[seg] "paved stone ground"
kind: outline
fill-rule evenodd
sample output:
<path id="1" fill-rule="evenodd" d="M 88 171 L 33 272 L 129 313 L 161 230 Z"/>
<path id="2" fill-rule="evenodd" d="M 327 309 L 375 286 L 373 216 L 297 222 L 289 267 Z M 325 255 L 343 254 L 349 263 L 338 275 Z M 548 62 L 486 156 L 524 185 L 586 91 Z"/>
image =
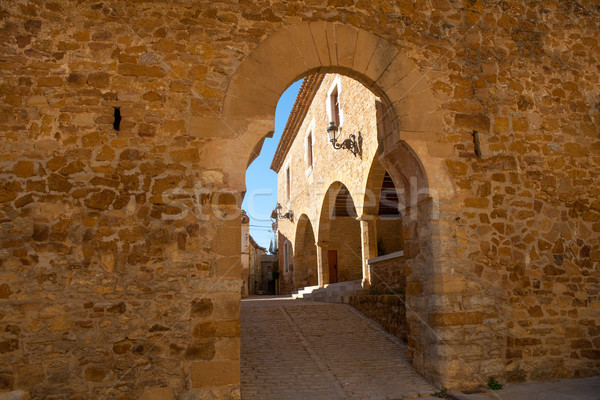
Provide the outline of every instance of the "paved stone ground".
<path id="1" fill-rule="evenodd" d="M 241 375 L 243 400 L 293 399 L 312 400 L 354 399 L 358 400 L 401 399 L 429 396 L 437 390 L 413 370 L 407 357 L 405 345 L 349 306 L 340 304 L 310 302 L 285 298 L 262 297 L 242 300 L 242 360 Z"/>
<path id="2" fill-rule="evenodd" d="M 452 391 L 451 393 L 457 400 L 600 400 L 600 377 L 595 377 L 591 378 L 575 379 L 557 381 L 509 385 L 505 385 L 502 390 L 494 391 L 489 391 L 479 394 L 465 394 L 460 391 Z"/>

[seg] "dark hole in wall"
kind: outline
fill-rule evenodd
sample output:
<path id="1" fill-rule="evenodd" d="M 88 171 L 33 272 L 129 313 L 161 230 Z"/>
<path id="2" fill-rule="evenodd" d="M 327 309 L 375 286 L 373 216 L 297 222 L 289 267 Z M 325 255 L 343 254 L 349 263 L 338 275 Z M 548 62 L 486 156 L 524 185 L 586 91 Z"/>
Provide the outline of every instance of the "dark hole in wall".
<path id="1" fill-rule="evenodd" d="M 475 155 L 479 158 L 482 158 L 481 147 L 479 135 L 479 132 L 474 130 L 472 135 L 473 137 L 474 151 Z"/>
<path id="2" fill-rule="evenodd" d="M 114 130 L 119 131 L 120 129 L 120 123 L 122 118 L 121 117 L 120 108 L 116 107 L 114 109 L 114 119 L 113 126 Z"/>

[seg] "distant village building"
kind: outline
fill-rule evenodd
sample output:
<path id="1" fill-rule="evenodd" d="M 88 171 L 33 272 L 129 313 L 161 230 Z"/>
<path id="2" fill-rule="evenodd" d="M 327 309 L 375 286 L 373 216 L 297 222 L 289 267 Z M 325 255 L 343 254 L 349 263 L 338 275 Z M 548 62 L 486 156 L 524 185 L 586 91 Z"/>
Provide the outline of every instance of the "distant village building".
<path id="1" fill-rule="evenodd" d="M 402 215 L 409 202 L 400 202 L 408 193 L 410 182 L 394 182 L 378 159 L 378 135 L 392 124 L 383 113 L 380 99 L 360 83 L 350 78 L 334 74 L 305 77 L 271 166 L 278 174 L 278 200 L 282 207 L 281 214 L 287 212 L 294 217 L 279 219 L 279 257 L 282 294 L 307 286 L 330 284 L 345 281 L 361 281 L 364 286 L 376 285 L 404 286 L 404 267 L 401 261 L 404 249 Z M 334 134 L 337 128 L 337 142 L 334 147 L 328 135 Z M 345 142 L 342 148 L 335 149 Z"/>
<path id="2" fill-rule="evenodd" d="M 253 294 L 267 294 L 274 295 L 279 293 L 278 284 L 277 255 L 271 254 L 263 254 L 260 258 L 258 258 L 252 275 L 254 279 L 255 285 Z"/>
<path id="3" fill-rule="evenodd" d="M 250 220 L 245 211 L 242 211 L 242 255 L 241 259 L 242 265 L 242 278 L 243 282 L 241 290 L 242 298 L 257 294 L 269 294 L 270 280 L 272 265 L 272 260 L 275 256 L 266 254 L 267 250 L 256 242 L 249 232 L 249 224 Z"/>

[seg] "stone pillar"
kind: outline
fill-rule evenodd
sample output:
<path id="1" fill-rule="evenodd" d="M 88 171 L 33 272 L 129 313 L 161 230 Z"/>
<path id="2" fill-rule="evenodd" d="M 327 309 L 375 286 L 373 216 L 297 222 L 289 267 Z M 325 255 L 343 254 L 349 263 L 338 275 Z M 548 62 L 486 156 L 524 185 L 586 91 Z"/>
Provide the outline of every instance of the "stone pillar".
<path id="1" fill-rule="evenodd" d="M 328 243 L 324 241 L 320 241 L 315 243 L 317 254 L 318 281 L 318 287 L 324 287 L 325 281 L 328 281 L 328 258 L 327 260 L 328 254 Z"/>
<path id="2" fill-rule="evenodd" d="M 377 243 L 377 234 L 376 223 L 378 216 L 364 214 L 356 218 L 360 222 L 361 232 L 362 264 L 362 284 L 364 288 L 370 286 L 371 280 L 369 268 L 367 260 L 378 256 Z"/>

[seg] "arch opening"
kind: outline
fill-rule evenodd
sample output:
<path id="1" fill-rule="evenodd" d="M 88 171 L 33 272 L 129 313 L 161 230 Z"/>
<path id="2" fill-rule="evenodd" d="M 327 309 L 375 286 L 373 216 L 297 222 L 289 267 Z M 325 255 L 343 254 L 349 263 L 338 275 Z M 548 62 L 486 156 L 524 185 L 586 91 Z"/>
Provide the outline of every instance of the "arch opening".
<path id="1" fill-rule="evenodd" d="M 323 276 L 324 283 L 334 283 L 357 280 L 362 280 L 362 250 L 360 225 L 356 218 L 356 209 L 353 198 L 346 186 L 340 182 L 334 182 L 328 189 L 324 199 L 320 214 L 319 229 L 319 242 L 321 249 Z"/>
<path id="2" fill-rule="evenodd" d="M 400 232 L 400 242 L 404 252 L 404 268 L 412 274 L 405 279 L 420 282 L 423 289 L 426 280 L 438 273 L 436 253 L 441 247 L 432 242 L 434 203 L 431 196 L 432 188 L 438 198 L 451 198 L 453 192 L 443 158 L 430 154 L 428 142 L 437 141 L 438 134 L 445 130 L 432 89 L 415 64 L 387 40 L 355 27 L 338 23 L 305 23 L 289 27 L 269 37 L 255 49 L 240 66 L 228 89 L 222 113 L 232 126 L 240 126 L 238 138 L 258 147 L 271 128 L 277 99 L 290 82 L 315 72 L 336 72 L 359 81 L 379 97 L 377 105 L 377 158 L 382 180 L 373 186 L 378 193 L 373 208 L 365 195 L 358 195 L 368 184 L 349 186 L 339 179 L 311 199 L 312 203 L 304 209 L 293 209 L 295 214 L 307 214 L 307 219 L 315 220 L 316 246 L 319 286 L 343 280 L 361 280 L 369 284 L 367 260 L 378 256 L 376 226 L 368 217 L 383 217 L 392 214 L 379 215 L 381 202 L 396 202 L 401 228 L 390 228 Z M 426 289 L 407 295 L 407 302 L 412 303 L 414 314 L 409 320 L 409 352 L 418 370 L 427 373 L 431 363 L 428 355 L 419 350 L 435 342 L 422 325 L 427 318 Z M 297 234 L 303 231 L 291 221 L 287 241 L 295 244 L 292 264 L 295 269 L 300 261 Z M 290 182 L 311 174 L 308 170 L 300 174 L 291 174 Z M 332 35 L 316 35 L 317 30 L 332 30 Z M 380 193 L 395 190 L 397 199 Z M 299 285 L 300 277 L 294 268 L 295 280 Z M 339 119 L 345 124 L 345 115 L 341 111 Z M 347 209 L 343 216 L 336 208 Z M 342 169 L 333 163 L 331 170 Z M 288 197 L 292 199 L 294 194 L 292 189 Z M 313 158 L 315 166 L 320 160 Z"/>
<path id="3" fill-rule="evenodd" d="M 312 225 L 305 213 L 298 219 L 294 250 L 294 280 L 293 285 L 295 290 L 306 287 L 318 285 L 318 274 L 317 257 L 316 242 Z"/>

